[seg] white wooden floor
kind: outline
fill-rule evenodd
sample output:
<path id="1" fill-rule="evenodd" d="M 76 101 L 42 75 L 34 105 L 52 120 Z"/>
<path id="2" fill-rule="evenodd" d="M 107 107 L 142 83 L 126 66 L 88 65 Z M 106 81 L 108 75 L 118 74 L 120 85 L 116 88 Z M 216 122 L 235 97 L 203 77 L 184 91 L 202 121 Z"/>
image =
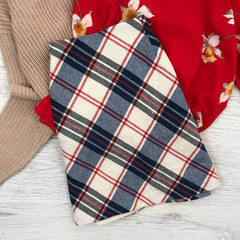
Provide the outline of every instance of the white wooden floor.
<path id="1" fill-rule="evenodd" d="M 188 203 L 167 204 L 146 208 L 134 215 L 110 224 L 102 226 L 91 225 L 87 226 L 75 226 L 72 216 L 72 212 L 66 185 L 63 161 L 59 151 L 57 139 L 53 138 L 43 147 L 23 170 L 0 186 L 0 240 L 30 240 L 51 239 L 63 240 L 88 239 L 101 240 L 112 239 L 116 240 L 131 239 L 155 239 L 173 240 L 177 239 L 186 240 L 240 240 L 240 234 L 240 109 L 240 92 L 235 88 L 227 108 L 211 127 L 202 134 L 203 139 L 218 173 L 222 184 L 210 197 Z M 0 57 L 0 111 L 7 100 L 9 92 L 6 75 L 2 61 Z"/>

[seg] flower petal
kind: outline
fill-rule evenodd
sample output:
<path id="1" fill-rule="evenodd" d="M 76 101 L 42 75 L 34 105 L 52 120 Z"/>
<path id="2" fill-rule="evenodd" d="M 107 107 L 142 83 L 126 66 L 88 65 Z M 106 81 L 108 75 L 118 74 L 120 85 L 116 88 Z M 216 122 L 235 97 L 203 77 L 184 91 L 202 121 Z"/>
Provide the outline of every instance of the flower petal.
<path id="1" fill-rule="evenodd" d="M 208 41 L 211 37 L 215 36 L 215 34 L 213 31 L 208 37 Z"/>
<path id="2" fill-rule="evenodd" d="M 130 0 L 128 4 L 128 7 L 133 7 L 136 11 L 138 8 L 140 3 L 139 0 Z"/>
<path id="3" fill-rule="evenodd" d="M 204 35 L 200 35 L 203 37 L 204 41 L 208 41 L 208 38 Z"/>
<path id="4" fill-rule="evenodd" d="M 209 43 L 209 45 L 213 46 L 211 47 L 216 47 L 220 42 L 219 36 L 214 34 L 211 34 L 208 39 Z"/>
<path id="5" fill-rule="evenodd" d="M 236 37 L 239 41 L 240 39 L 240 34 L 236 35 Z"/>
<path id="6" fill-rule="evenodd" d="M 227 101 L 229 99 L 229 95 L 228 97 L 225 92 L 222 92 L 220 96 L 220 100 L 219 103 L 221 103 Z"/>
<path id="7" fill-rule="evenodd" d="M 235 24 L 235 22 L 233 18 L 227 22 L 230 24 Z"/>
<path id="8" fill-rule="evenodd" d="M 229 84 L 227 83 L 223 83 L 223 88 L 226 89 L 227 88 Z"/>
<path id="9" fill-rule="evenodd" d="M 233 18 L 233 10 L 231 8 L 224 16 L 223 14 L 224 17 L 229 18 Z"/>
<path id="10" fill-rule="evenodd" d="M 89 14 L 85 15 L 82 20 L 82 22 L 86 24 L 87 27 L 92 27 L 93 23 L 92 22 L 91 12 L 90 10 Z"/>
<path id="11" fill-rule="evenodd" d="M 204 53 L 206 49 L 208 46 L 209 45 L 203 44 L 202 51 L 202 53 Z"/>
<path id="12" fill-rule="evenodd" d="M 81 18 L 76 14 L 73 14 L 72 17 L 72 27 L 73 37 L 76 38 L 79 36 L 75 33 L 74 29 L 74 25 L 80 22 L 81 22 Z"/>
<path id="13" fill-rule="evenodd" d="M 208 38 L 207 38 L 203 35 L 202 34 L 203 40 L 203 44 L 204 52 L 205 50 L 209 45 Z M 203 53 L 203 50 L 202 51 Z"/>
<path id="14" fill-rule="evenodd" d="M 207 58 L 206 60 L 205 55 L 202 55 L 202 58 L 204 63 L 208 63 Z"/>
<path id="15" fill-rule="evenodd" d="M 77 23 L 81 21 L 81 19 L 77 14 L 73 14 L 72 17 L 72 27 Z"/>
<path id="16" fill-rule="evenodd" d="M 121 11 L 124 12 L 124 11 L 126 8 L 127 7 L 121 6 L 120 7 Z"/>
<path id="17" fill-rule="evenodd" d="M 197 120 L 197 127 L 199 128 L 203 126 L 203 122 L 202 124 L 200 120 Z"/>
<path id="18" fill-rule="evenodd" d="M 144 5 L 136 12 L 138 16 L 141 15 L 145 16 L 147 18 L 152 18 L 154 16 L 151 12 L 149 8 Z"/>
<path id="19" fill-rule="evenodd" d="M 78 36 L 73 29 L 73 38 L 78 38 Z"/>
<path id="20" fill-rule="evenodd" d="M 215 47 L 213 48 L 215 55 L 216 53 L 217 57 L 222 58 L 224 57 L 221 56 L 222 52 L 219 48 Z"/>
<path id="21" fill-rule="evenodd" d="M 237 44 L 237 52 L 240 53 L 240 44 Z"/>

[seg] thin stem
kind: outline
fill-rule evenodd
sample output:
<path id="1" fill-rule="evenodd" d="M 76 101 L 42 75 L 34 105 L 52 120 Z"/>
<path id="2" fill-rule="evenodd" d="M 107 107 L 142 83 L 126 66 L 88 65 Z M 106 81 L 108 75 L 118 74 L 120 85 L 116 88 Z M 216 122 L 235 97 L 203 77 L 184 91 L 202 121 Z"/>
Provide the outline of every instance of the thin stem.
<path id="1" fill-rule="evenodd" d="M 80 19 L 82 19 L 81 16 L 81 11 L 80 6 L 78 0 L 76 0 L 76 2 L 78 6 L 80 17 Z"/>
<path id="2" fill-rule="evenodd" d="M 238 15 L 240 15 L 240 13 L 236 12 L 234 12 Z"/>
<path id="3" fill-rule="evenodd" d="M 221 40 L 220 43 L 228 38 L 232 37 L 236 37 L 236 35 L 230 35 L 226 37 Z"/>

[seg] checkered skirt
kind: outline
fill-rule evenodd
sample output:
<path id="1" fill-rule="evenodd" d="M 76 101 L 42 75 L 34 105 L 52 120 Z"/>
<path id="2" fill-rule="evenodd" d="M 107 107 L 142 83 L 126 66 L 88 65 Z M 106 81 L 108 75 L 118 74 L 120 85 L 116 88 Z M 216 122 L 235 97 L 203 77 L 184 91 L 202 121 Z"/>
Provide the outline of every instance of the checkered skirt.
<path id="1" fill-rule="evenodd" d="M 83 224 L 119 218 L 131 214 L 146 206 L 153 205 L 163 202 L 181 202 L 200 198 L 209 195 L 211 190 L 217 187 L 219 183 L 215 170 L 199 135 L 195 121 L 190 111 L 180 87 L 174 70 L 164 50 L 145 19 L 141 17 L 120 23 L 94 34 L 74 39 L 51 42 L 50 47 L 51 60 L 50 67 L 50 92 L 53 115 L 63 157 L 65 161 L 68 187 L 76 224 Z"/>

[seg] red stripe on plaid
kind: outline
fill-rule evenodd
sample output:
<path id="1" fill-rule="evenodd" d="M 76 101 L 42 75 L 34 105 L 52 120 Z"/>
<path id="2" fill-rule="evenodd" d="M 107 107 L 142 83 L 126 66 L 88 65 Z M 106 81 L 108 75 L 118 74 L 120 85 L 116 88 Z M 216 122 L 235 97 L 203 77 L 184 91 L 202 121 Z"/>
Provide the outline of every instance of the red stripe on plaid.
<path id="1" fill-rule="evenodd" d="M 81 92 L 87 80 L 89 75 L 90 75 L 91 70 L 97 61 L 98 58 L 101 54 L 108 40 L 108 34 L 106 34 L 105 39 L 102 45 L 100 50 L 95 58 L 94 63 L 89 69 L 88 73 L 87 73 L 79 90 L 77 91 Z M 60 132 L 62 125 L 63 127 L 64 122 L 67 118 L 67 117 L 76 101 L 78 97 L 77 95 L 76 95 L 65 117 L 63 122 L 60 125 L 59 130 Z M 91 122 L 89 128 L 88 126 L 88 130 L 90 129 L 97 115 L 100 110 L 100 108 L 99 107 L 95 114 Z M 79 149 L 82 143 L 82 141 L 81 141 L 75 151 L 73 155 L 74 156 L 75 156 Z M 110 93 L 110 88 L 109 88 L 101 104 L 102 105 L 108 95 L 109 91 Z M 66 168 L 66 173 L 69 167 L 70 167 L 71 161 L 70 161 Z M 115 26 L 111 27 L 109 32 L 112 32 L 114 30 Z"/>
<path id="2" fill-rule="evenodd" d="M 146 203 L 148 205 L 152 205 L 153 203 L 152 201 L 145 196 L 144 195 L 140 195 L 139 194 L 137 191 L 130 187 L 120 182 L 119 182 L 115 179 L 101 170 L 99 168 L 97 172 L 95 166 L 92 165 L 76 157 L 75 158 L 74 163 L 91 171 L 95 173 L 102 178 L 111 184 L 115 185 L 116 184 L 120 184 L 119 187 L 119 188 L 133 196 L 134 196 L 137 194 L 142 202 Z M 67 159 L 71 161 L 72 155 L 61 149 L 62 151 L 63 156 Z"/>
<path id="3" fill-rule="evenodd" d="M 60 82 L 58 82 L 55 78 L 55 80 L 57 83 L 73 93 L 78 95 L 78 96 L 92 104 L 97 107 L 101 107 L 101 111 L 102 110 L 114 118 L 119 121 L 125 120 L 126 122 L 126 126 L 127 126 L 131 129 L 139 134 L 139 135 L 144 136 L 144 134 L 145 131 L 127 119 L 120 115 L 116 112 L 110 108 L 105 105 L 101 106 L 96 104 L 88 99 L 80 95 L 81 94 L 86 95 L 92 99 L 96 102 L 100 104 L 100 102 L 82 91 L 83 92 L 77 93 L 79 91 L 73 91 L 65 86 Z M 188 161 L 188 157 L 179 152 L 173 148 L 169 147 L 168 145 L 149 135 L 150 136 L 145 136 L 149 138 L 148 140 L 154 144 L 155 145 L 163 149 L 168 148 L 169 148 L 169 153 L 183 161 L 187 161 L 183 158 L 186 158 Z M 207 174 L 211 170 L 194 161 L 192 161 L 190 165 Z M 113 112 L 115 114 L 120 117 L 120 119 L 115 116 L 106 110 L 106 108 Z M 77 89 L 63 80 L 64 79 L 59 78 L 61 81 L 66 83 L 66 84 L 71 86 L 71 87 Z M 133 128 L 134 127 L 138 128 L 140 131 L 144 132 L 142 133 Z M 61 118 L 60 118 L 56 115 L 54 114 L 55 117 L 61 120 L 63 119 Z M 159 108 L 162 110 L 161 105 Z M 198 166 L 196 166 L 192 164 L 196 164 Z M 207 171 L 206 173 L 204 170 L 204 169 Z M 215 172 L 214 174 L 217 176 Z M 203 170 L 199 169 L 202 168 Z M 132 127 L 131 124 L 132 125 L 134 126 Z"/>
<path id="4" fill-rule="evenodd" d="M 55 67 L 52 74 L 56 76 L 55 74 L 57 70 L 58 69 L 60 64 L 62 61 L 64 56 L 66 55 L 67 51 L 68 50 L 72 49 L 69 47 L 71 46 L 74 39 L 71 39 L 68 45 L 67 46 L 67 47 L 63 45 L 64 49 L 65 48 L 63 52 L 62 53 L 61 57 L 60 57 L 58 62 Z M 53 80 L 51 75 L 50 74 L 50 79 L 49 84 L 50 84 L 52 80 Z"/>
<path id="5" fill-rule="evenodd" d="M 122 69 L 124 64 L 125 64 L 129 56 L 132 52 L 134 48 L 134 46 L 137 42 L 142 34 L 142 33 L 141 31 L 135 39 L 130 48 L 129 48 L 127 53 L 119 69 L 116 74 L 116 76 L 120 74 L 121 69 Z M 92 178 L 90 179 L 89 184 L 85 190 L 83 191 L 86 192 L 89 186 L 90 186 L 96 175 L 97 174 L 93 174 Z M 106 153 L 103 158 L 100 162 L 96 168 L 99 169 L 103 163 L 105 158 Z M 78 205 L 76 205 L 73 211 L 74 212 L 76 210 L 77 206 Z M 111 87 L 115 81 L 113 80 L 111 83 Z M 110 87 L 109 89 L 108 93 L 110 91 Z M 81 202 L 81 199 L 80 200 Z"/>
<path id="6" fill-rule="evenodd" d="M 201 144 L 201 140 L 198 145 L 194 150 L 185 163 L 183 168 L 181 169 L 180 173 L 174 182 L 173 185 L 175 185 L 181 174 L 181 173 L 185 167 L 185 166 L 191 162 L 191 158 L 193 155 L 197 150 Z M 191 114 L 189 114 L 189 115 L 185 122 L 174 139 L 169 146 L 171 147 L 173 144 L 177 139 L 182 131 L 184 127 L 187 123 L 189 118 L 190 118 Z M 157 169 L 160 165 L 169 151 L 168 152 L 168 148 L 166 148 L 166 150 L 163 156 L 160 161 L 156 167 L 154 174 L 157 170 Z M 151 180 L 153 176 L 151 174 L 148 179 L 145 183 L 143 187 L 140 192 L 141 192 L 141 195 L 145 189 L 147 185 Z M 169 195 L 170 189 L 171 191 L 172 186 L 171 186 L 168 191 L 165 195 L 161 202 L 165 201 L 165 198 Z M 138 198 L 135 203 L 134 208 L 131 210 L 134 211 L 137 205 Z"/>
<path id="7" fill-rule="evenodd" d="M 126 172 L 129 165 L 132 161 L 133 158 L 145 139 L 147 138 L 143 137 L 142 138 L 139 143 L 135 150 L 132 154 L 130 158 L 124 167 L 121 173 L 118 178 L 118 182 L 122 177 L 125 172 Z M 113 141 L 111 146 L 110 146 L 103 159 L 104 160 L 110 151 L 116 140 L 120 134 L 125 124 L 125 121 L 123 121 L 121 126 Z M 140 92 L 141 93 L 143 92 L 152 75 L 153 74 L 156 67 L 154 61 L 154 64 L 149 71 L 150 73 L 144 84 Z M 140 97 L 140 94 L 138 94 L 127 115 L 126 119 L 128 119 L 132 112 L 137 102 Z M 103 203 L 103 208 L 105 208 L 107 203 L 112 195 L 117 185 L 115 185 L 110 192 L 108 197 L 104 204 Z M 149 135 L 149 131 L 152 127 L 153 124 L 155 120 L 155 118 L 154 118 L 147 129 L 144 134 L 144 136 Z M 161 49 L 158 57 L 156 63 L 157 63 L 160 61 L 163 50 Z M 97 216 L 94 221 L 95 222 L 97 221 L 101 213 L 100 210 Z"/>
<path id="8" fill-rule="evenodd" d="M 212 170 L 207 174 L 208 178 L 203 187 L 201 187 L 201 191 L 200 189 L 199 194 L 203 193 L 204 190 L 206 190 L 206 186 L 207 186 L 209 182 L 212 177 L 218 179 L 218 178 L 213 176 L 213 174 L 217 175 L 216 174 L 214 170 L 214 167 L 212 167 Z M 186 198 L 186 201 L 189 199 L 191 198 Z"/>
<path id="9" fill-rule="evenodd" d="M 84 130 L 71 123 L 66 120 L 65 123 L 71 126 L 72 126 L 77 129 L 84 133 L 86 133 Z M 170 151 L 170 149 L 176 151 L 174 152 L 178 152 L 176 150 L 170 147 L 169 148 L 169 153 L 176 157 L 182 161 L 186 162 L 187 161 L 174 154 Z M 203 170 L 199 168 L 192 164 L 192 162 L 194 163 L 194 162 L 193 160 L 189 165 L 190 165 L 206 174 L 211 170 L 206 168 L 208 171 L 206 172 Z M 89 136 L 93 138 L 102 144 L 104 144 L 106 146 L 108 145 L 106 144 L 100 140 L 91 135 L 88 132 L 86 137 Z M 118 153 L 127 158 L 129 158 L 128 156 L 114 148 L 112 148 L 112 150 Z M 165 143 L 166 147 L 159 146 L 159 145 L 153 142 L 148 139 L 149 141 L 163 149 L 164 149 L 169 146 L 167 146 Z M 63 118 L 61 118 L 54 114 L 54 117 L 61 120 Z M 146 136 L 144 136 L 146 135 L 138 133 L 142 136 L 146 138 L 148 137 Z M 203 167 L 205 166 L 201 166 L 199 163 L 200 167 L 204 168 Z M 185 155 L 186 159 L 189 159 L 186 157 Z M 147 136 L 150 137 L 151 135 Z M 143 129 L 142 131 L 144 131 Z"/>
<path id="10" fill-rule="evenodd" d="M 52 72 L 51 75 L 51 76 L 55 78 L 55 80 L 54 81 L 58 82 L 57 83 L 65 88 L 71 92 L 75 94 L 78 94 L 79 97 L 81 97 L 80 94 L 83 94 L 92 99 L 94 99 L 94 101 L 99 103 L 99 101 L 93 98 L 89 95 L 83 92 L 79 92 L 79 90 L 75 87 L 70 84 L 61 78 L 55 75 L 54 76 Z M 138 91 L 130 86 L 129 85 L 118 78 L 116 78 L 118 81 L 122 83 L 126 86 L 133 91 L 138 94 L 145 99 L 150 103 L 156 107 L 159 108 L 159 107 L 160 106 L 155 103 Z M 176 121 L 180 123 L 182 122 L 177 118 L 175 117 L 167 111 L 165 109 L 161 108 L 161 110 Z M 186 126 L 187 128 L 198 135 L 199 135 L 199 132 L 192 128 L 188 126 Z M 114 76 L 112 75 L 106 71 L 105 71 L 99 67 L 95 66 L 97 68 L 104 71 L 106 73 L 111 76 Z M 73 89 L 75 90 L 75 91 L 68 89 L 70 88 L 68 88 L 64 86 L 67 85 Z M 56 80 L 56 78 L 60 80 L 61 82 L 57 81 Z M 60 83 L 63 82 L 64 82 L 65 85 L 62 84 Z M 105 104 L 104 107 L 107 107 Z M 90 61 L 85 60 L 88 62 Z M 113 111 L 112 109 L 111 111 Z"/>
<path id="11" fill-rule="evenodd" d="M 152 205 L 156 204 L 143 195 L 142 195 L 138 192 L 137 192 L 133 189 L 117 180 L 108 175 L 99 169 L 99 170 L 96 174 L 101 177 L 108 182 L 114 185 L 117 184 L 122 184 L 117 186 L 119 187 L 119 188 L 133 196 L 135 196 L 137 195 L 141 201 L 148 205 Z M 95 172 L 96 170 L 93 166 L 84 161 L 79 159 L 80 158 L 76 158 L 75 161 L 75 163 L 91 171 Z M 95 204 L 85 197 L 83 196 L 84 200 L 85 199 L 92 204 L 96 206 L 101 210 L 104 210 L 99 205 Z M 175 187 L 186 194 L 190 197 L 193 195 L 189 193 L 180 188 L 176 185 Z M 67 156 L 64 153 L 68 154 L 70 157 L 71 155 L 62 150 L 64 152 L 63 155 L 65 158 L 70 159 L 72 158 Z M 82 196 L 82 194 L 78 192 L 75 191 L 69 187 L 68 187 L 69 189 L 80 196 Z M 159 176 L 159 177 L 170 185 L 172 185 L 172 183 L 171 183 L 165 179 Z M 122 185 L 132 191 L 131 193 L 122 187 L 120 186 Z M 112 182 L 108 179 L 106 177 L 110 178 L 110 179 L 114 181 L 114 183 Z M 114 215 L 113 214 L 107 211 L 106 212 L 108 213 L 112 215 Z M 143 198 L 145 199 L 149 202 L 147 202 L 141 198 Z M 85 166 L 85 165 L 89 165 L 90 167 Z M 79 200 L 77 198 L 77 200 L 79 203 L 80 204 Z M 83 164 L 79 163 L 82 162 Z M 136 192 L 134 193 L 136 194 L 132 193 L 133 192 Z M 101 172 L 102 174 L 102 175 L 100 174 Z M 107 176 L 105 177 L 103 175 Z"/>
<path id="12" fill-rule="evenodd" d="M 101 209 L 101 207 L 95 203 L 91 201 L 91 200 L 84 196 L 83 195 L 83 200 L 84 199 L 88 202 L 94 206 L 95 206 L 99 209 Z M 76 194 L 80 195 L 78 196 L 82 195 L 81 193 L 77 192 L 68 186 L 68 189 Z M 114 214 L 110 212 L 106 211 L 107 213 L 113 216 Z M 96 211 L 95 208 L 94 211 Z"/>
<path id="13" fill-rule="evenodd" d="M 170 95 L 174 88 L 174 85 L 176 84 L 173 83 L 167 95 L 166 95 L 164 100 L 162 104 L 161 105 L 162 107 L 163 105 L 168 99 Z M 132 210 L 133 211 L 134 211 L 137 205 L 137 203 L 139 199 L 137 197 L 135 203 L 135 204 Z M 154 117 L 155 120 L 160 112 L 159 109 Z M 169 147 L 172 147 L 168 145 L 167 145 L 165 149 L 165 151 L 168 151 Z M 160 161 L 157 165 L 157 166 L 161 166 L 160 165 L 162 161 L 160 159 Z M 147 185 L 148 181 L 148 179 L 146 183 L 145 181 L 145 188 Z M 157 170 L 157 169 L 155 166 L 154 175 L 155 173 Z M 150 176 L 152 176 L 151 174 Z"/>
<path id="14" fill-rule="evenodd" d="M 173 144 L 173 141 L 171 144 L 166 147 L 165 152 L 163 156 L 160 160 L 156 167 L 155 168 L 154 174 L 156 172 L 158 167 L 159 167 L 166 155 L 169 151 L 170 147 L 171 148 Z M 141 191 L 141 193 L 143 192 L 147 185 L 150 181 L 152 179 L 152 175 L 150 175 L 148 179 L 145 183 Z M 173 89 L 173 84 L 170 90 L 165 99 L 167 99 Z M 138 199 L 136 199 L 135 204 L 132 210 L 133 211 L 134 211 L 137 205 Z M 180 135 L 177 135 L 174 141 L 175 142 L 177 138 Z M 184 128 L 181 128 L 181 132 L 183 129 Z M 190 119 L 190 115 L 189 113 L 189 117 Z M 187 125 L 185 124 L 184 124 L 185 126 Z"/>
<path id="15" fill-rule="evenodd" d="M 70 52 L 82 59 L 91 65 L 93 65 L 95 64 L 93 64 L 85 58 L 78 54 L 74 51 L 72 49 L 68 49 L 69 51 Z M 176 82 L 176 76 L 171 75 L 174 77 L 174 80 L 170 78 L 163 73 L 159 71 L 158 71 L 160 74 L 167 78 L 172 82 L 176 83 L 178 86 L 178 82 Z M 115 78 L 115 76 L 98 66 L 95 65 L 95 68 L 99 69 L 100 70 L 110 76 Z M 118 78 L 116 79 L 125 85 L 129 88 L 134 91 L 136 91 L 136 90 L 123 81 Z M 143 97 L 150 102 L 156 106 L 158 106 L 155 104 L 146 97 L 145 96 L 141 96 Z M 122 45 L 118 44 L 118 42 L 114 41 L 117 44 L 123 48 L 125 48 L 126 50 L 129 48 L 127 48 Z M 137 56 L 140 60 L 146 63 L 145 59 L 141 58 L 138 56 Z M 154 64 L 154 62 L 149 59 L 151 62 L 152 63 L 147 65 L 149 66 L 153 66 L 150 64 Z M 51 77 L 56 77 L 54 73 L 51 73 Z M 164 69 L 164 68 L 157 64 L 158 67 L 162 69 Z M 135 52 L 137 50 L 140 54 L 141 52 L 135 48 L 134 49 Z M 64 45 L 58 42 L 59 45 L 65 47 Z M 196 130 L 195 132 L 198 134 L 199 134 Z M 121 40 L 120 38 L 117 39 Z M 113 33 L 112 35 L 114 36 Z M 129 43 L 128 45 L 130 46 Z M 134 55 L 134 52 L 133 53 Z M 147 59 L 147 56 L 146 57 Z"/>
<path id="16" fill-rule="evenodd" d="M 139 50 L 135 49 L 137 53 L 141 53 L 143 54 L 141 54 L 144 58 L 141 57 L 135 53 L 132 54 L 134 55 L 139 58 L 139 59 L 145 63 L 150 67 L 155 63 L 145 55 L 141 52 Z M 170 79 L 172 78 L 168 76 L 158 69 L 156 67 L 156 71 L 163 75 L 164 76 L 172 82 L 173 82 L 178 85 L 178 82 L 175 82 L 176 76 L 175 76 L 171 74 L 171 77 L 172 75 L 174 79 Z M 116 43 L 123 48 L 125 48 L 127 51 L 127 48 L 120 44 L 116 42 L 113 38 L 109 38 L 112 42 Z M 115 36 L 115 38 L 119 40 L 120 41 L 125 43 L 124 41 L 119 38 L 112 34 L 109 36 Z M 165 72 L 170 73 L 165 69 L 163 68 L 159 65 L 156 66 L 162 70 L 165 70 Z M 150 60 L 150 63 L 145 60 L 145 58 L 149 60 Z M 104 34 L 100 32 L 99 34 L 103 36 L 104 36 Z M 126 45 L 129 45 L 127 42 Z"/>
<path id="17" fill-rule="evenodd" d="M 204 190 L 206 190 L 206 187 L 210 180 L 213 176 L 213 175 L 215 172 L 214 173 L 214 168 L 207 174 L 208 176 L 208 178 L 206 182 L 202 188 L 201 186 L 201 191 L 200 189 L 199 194 L 203 193 Z M 188 197 L 186 197 L 185 200 L 187 201 L 191 198 Z"/>
<path id="18" fill-rule="evenodd" d="M 150 62 L 148 63 L 144 61 L 147 65 L 152 66 L 154 63 L 149 57 L 137 49 L 136 49 L 136 53 L 135 52 L 134 55 L 138 57 L 140 57 L 136 54 L 137 52 L 139 54 L 145 59 L 146 59 Z M 156 66 L 156 70 L 158 70 L 158 68 L 159 68 L 164 71 L 168 74 L 175 79 L 177 77 L 170 72 L 161 66 L 162 65 L 157 64 Z M 128 45 L 130 45 L 122 39 L 121 39 L 112 33 L 111 32 L 110 36 L 111 37 L 111 36 L 119 41 L 120 41 L 125 44 Z M 111 39 L 109 40 L 115 41 L 113 40 L 110 38 Z M 145 27 L 144 27 L 145 29 L 147 28 Z"/>
<path id="19" fill-rule="evenodd" d="M 204 189 L 205 189 L 208 184 L 210 180 L 213 176 L 214 170 L 214 166 L 213 168 L 209 173 L 208 179 L 207 180 L 202 188 L 203 189 L 199 192 L 202 193 Z"/>
<path id="20" fill-rule="evenodd" d="M 134 48 L 133 55 L 137 56 L 138 58 L 149 66 L 151 67 L 154 64 L 152 60 L 145 55 L 145 54 L 138 50 L 139 49 Z M 155 66 L 157 67 L 169 74 L 170 76 L 174 78 L 175 79 L 172 79 L 168 76 L 156 68 L 156 72 L 157 71 L 165 77 L 171 81 L 177 84 L 178 86 L 178 82 L 176 83 L 175 78 L 176 80 L 176 76 L 172 75 L 171 73 L 164 68 L 158 64 Z M 110 36 L 111 36 L 115 37 L 118 41 L 122 42 L 129 47 L 130 47 L 130 44 L 129 44 L 116 36 L 113 34 L 109 32 L 108 31 L 109 36 L 109 40 L 111 40 L 116 44 L 120 46 L 126 50 L 128 50 L 128 48 L 116 41 L 110 38 Z M 77 56 L 83 59 L 87 62 L 91 64 L 93 64 L 92 63 L 88 61 L 80 55 L 76 53 L 77 52 L 71 50 L 68 46 L 72 45 L 70 43 L 66 48 L 66 46 L 58 42 L 55 42 L 59 45 L 65 48 L 64 53 L 66 49 L 73 53 Z M 62 59 L 58 61 L 58 63 L 54 70 L 53 75 L 55 75 L 55 72 L 60 63 Z M 137 52 L 145 58 L 142 58 L 135 53 L 136 52 Z M 94 67 L 98 68 L 104 72 L 104 70 L 97 66 Z M 145 59 L 149 60 L 150 63 L 148 63 Z M 104 34 L 100 33 L 102 36 L 106 36 Z M 109 76 L 111 74 L 107 72 L 106 72 Z M 62 54 L 64 55 L 60 57 L 62 58 L 65 54 Z"/>
<path id="21" fill-rule="evenodd" d="M 169 182 L 169 181 L 159 175 L 155 173 L 154 173 L 148 169 L 144 166 L 134 159 L 132 159 L 133 163 L 134 162 L 144 169 L 146 171 L 150 173 L 148 174 L 152 174 L 157 178 L 158 178 L 171 185 L 173 184 Z M 131 158 L 117 150 L 118 149 L 112 148 L 112 150 L 120 154 L 129 159 L 132 160 L 131 159 Z M 90 136 L 102 144 L 106 146 L 108 145 L 106 144 L 97 138 L 93 136 L 90 134 L 87 135 Z M 78 127 L 73 124 L 66 121 L 66 123 L 77 128 L 79 130 L 83 132 L 85 132 L 84 130 Z M 182 189 L 180 187 L 174 186 L 178 189 L 187 194 L 192 195 L 186 192 Z M 76 156 L 74 162 L 76 162 L 76 160 L 80 160 L 82 162 L 88 164 L 82 160 L 81 160 L 78 158 Z M 66 152 L 62 149 L 62 151 L 70 156 L 73 156 Z M 72 160 L 68 157 L 64 155 L 67 159 L 71 161 Z M 88 165 L 94 168 L 95 167 L 89 164 Z M 110 177 L 110 176 L 106 174 L 106 176 Z M 112 180 L 116 181 L 118 180 L 113 179 Z M 118 181 L 118 184 L 119 183 L 121 184 L 122 183 Z M 100 172 L 104 173 L 99 169 Z M 92 169 L 87 168 L 90 170 Z"/>
<path id="22" fill-rule="evenodd" d="M 193 156 L 199 148 L 200 147 L 202 143 L 201 140 L 200 140 L 198 145 L 189 157 L 187 161 L 186 161 L 178 175 L 178 176 L 175 180 L 173 184 L 169 189 L 167 193 L 165 195 L 161 202 L 165 201 L 166 197 L 168 196 L 170 192 L 173 187 L 173 185 L 177 184 L 179 178 L 181 177 L 182 173 L 189 164 L 190 163 Z M 185 122 L 184 124 L 183 122 L 183 127 L 182 125 L 178 133 L 175 138 L 172 142 L 171 145 L 175 144 L 174 143 L 180 135 L 183 130 L 183 129 L 187 123 L 191 115 L 190 113 L 188 117 Z M 165 153 L 164 159 L 165 157 L 167 153 Z"/>
<path id="23" fill-rule="evenodd" d="M 145 189 L 149 182 L 152 180 L 153 176 L 157 170 L 158 168 L 161 164 L 166 155 L 169 151 L 168 152 L 168 147 L 167 147 L 162 158 L 161 158 L 159 162 L 156 166 L 154 172 L 153 170 L 153 174 L 149 175 L 147 182 L 146 180 L 145 183 L 140 192 L 142 195 L 142 193 Z M 139 199 L 137 198 L 135 202 L 134 206 L 132 210 L 133 212 L 136 209 L 137 205 Z M 173 142 L 168 146 L 171 147 L 172 147 L 173 143 Z M 178 134 L 175 138 L 175 140 L 176 140 L 179 135 Z"/>
<path id="24" fill-rule="evenodd" d="M 138 94 L 140 93 L 126 83 L 108 72 L 100 67 L 96 66 L 95 67 L 97 68 L 115 79 L 116 79 L 122 83 L 130 89 L 134 91 Z M 78 89 L 74 87 L 70 84 L 65 81 L 57 76 L 53 73 L 51 73 L 51 78 L 56 77 L 63 82 L 71 87 L 76 90 L 76 92 L 82 93 L 78 91 Z M 69 52 L 71 52 L 75 55 L 82 59 L 91 65 L 95 66 L 93 64 L 85 58 L 78 54 L 74 51 L 68 48 Z M 158 105 L 153 102 L 148 98 L 145 96 L 141 94 L 141 97 L 145 98 L 146 100 L 155 106 L 158 107 Z M 173 118 L 175 120 L 179 122 L 182 122 L 180 121 L 169 113 L 168 112 L 164 112 Z M 199 135 L 199 132 L 195 131 L 195 130 L 188 126 L 185 126 L 188 128 L 192 131 Z M 177 81 L 176 77 L 174 75 L 174 83 L 178 82 Z M 57 42 L 59 45 L 65 47 L 64 45 L 58 42 Z M 161 67 L 163 69 L 160 65 L 157 64 L 157 66 Z M 138 50 L 134 48 L 134 52 L 136 50 Z M 113 34 L 109 33 L 110 36 L 110 34 L 114 36 Z M 117 39 L 121 40 L 120 38 Z M 117 42 L 114 43 L 118 44 Z M 140 50 L 139 52 L 141 53 Z M 173 81 L 172 79 L 171 81 Z"/>

